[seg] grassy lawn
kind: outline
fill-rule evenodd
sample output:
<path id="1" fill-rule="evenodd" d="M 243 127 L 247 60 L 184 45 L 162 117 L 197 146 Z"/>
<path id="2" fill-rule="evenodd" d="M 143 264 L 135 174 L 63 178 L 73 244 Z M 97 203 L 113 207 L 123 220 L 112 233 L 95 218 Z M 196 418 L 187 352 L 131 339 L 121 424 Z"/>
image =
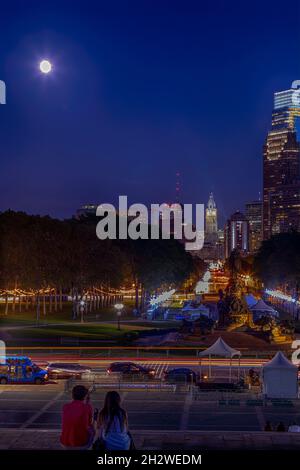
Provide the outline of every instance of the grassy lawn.
<path id="1" fill-rule="evenodd" d="M 178 328 L 181 324 L 180 322 L 176 321 L 170 321 L 172 320 L 166 321 L 163 320 L 159 321 L 152 321 L 150 322 L 146 320 L 132 321 L 129 324 L 125 319 L 122 324 L 126 325 L 130 325 L 136 329 L 143 329 L 147 328 L 156 329 L 163 329 Z"/>
<path id="2" fill-rule="evenodd" d="M 132 306 L 130 303 L 126 304 L 121 318 L 121 331 L 117 327 L 117 316 L 114 307 L 105 307 L 93 312 L 87 313 L 84 317 L 84 323 L 81 323 L 80 318 L 73 321 L 71 317 L 72 311 L 72 306 L 71 302 L 64 302 L 62 311 L 55 312 L 53 311 L 44 315 L 41 310 L 38 325 L 36 319 L 36 311 L 33 309 L 20 313 L 17 311 L 11 312 L 5 317 L 3 306 L 1 304 L 0 315 L 0 329 L 2 326 L 4 334 L 3 338 L 8 346 L 57 346 L 81 342 L 80 345 L 129 345 L 131 341 L 127 334 L 131 333 L 133 338 L 137 337 L 139 331 L 157 329 L 172 328 L 177 325 L 169 321 L 160 321 L 150 322 L 134 318 L 132 314 Z"/>
<path id="3" fill-rule="evenodd" d="M 25 329 L 21 329 L 9 330 L 6 340 L 7 346 L 13 346 L 17 345 L 22 346 L 55 346 L 66 345 L 66 339 L 72 344 L 72 338 L 74 343 L 79 340 L 80 344 L 89 345 L 97 345 L 101 346 L 103 343 L 108 344 L 123 344 L 126 339 L 125 334 L 130 332 L 134 333 L 138 329 L 134 326 L 130 325 L 122 325 L 119 331 L 116 326 L 108 324 L 102 325 L 69 325 L 37 327 L 29 327 Z"/>
<path id="4" fill-rule="evenodd" d="M 116 329 L 118 328 L 110 325 L 96 326 L 90 326 L 80 325 L 80 327 L 74 326 L 73 328 L 68 326 L 50 326 L 39 328 L 29 328 L 17 330 L 13 330 L 13 338 L 47 338 L 68 337 L 92 339 L 100 339 L 117 338 L 122 336 L 128 329 L 124 328 L 121 330 Z"/>
<path id="5" fill-rule="evenodd" d="M 0 326 L 13 326 L 31 324 L 35 324 L 37 317 L 36 308 L 32 308 L 27 311 L 23 310 L 20 314 L 17 304 L 15 312 L 11 312 L 11 304 L 8 315 L 5 315 L 4 304 L 0 304 Z M 44 316 L 42 306 L 40 307 L 39 324 L 48 323 L 56 323 L 65 322 L 80 323 L 80 317 L 76 320 L 72 320 L 72 302 L 63 302 L 62 311 L 55 312 L 54 309 L 50 314 L 49 310 Z M 85 321 L 96 321 L 94 320 L 112 321 L 116 320 L 116 312 L 113 306 L 109 307 L 105 307 L 89 312 L 84 315 Z M 132 302 L 128 301 L 125 305 L 124 310 L 122 313 L 122 319 L 132 319 Z"/>

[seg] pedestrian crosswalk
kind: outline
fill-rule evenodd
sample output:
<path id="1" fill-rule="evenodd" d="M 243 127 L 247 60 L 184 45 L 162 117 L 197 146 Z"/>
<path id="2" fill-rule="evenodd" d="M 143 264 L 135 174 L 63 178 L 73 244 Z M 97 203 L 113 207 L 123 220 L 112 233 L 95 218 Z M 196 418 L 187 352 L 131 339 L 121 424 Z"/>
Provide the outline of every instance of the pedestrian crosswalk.
<path id="1" fill-rule="evenodd" d="M 164 377 L 164 373 L 168 371 L 169 367 L 169 363 L 168 362 L 164 363 L 154 363 L 156 362 L 151 363 L 147 362 L 142 362 L 141 365 L 148 368 L 153 369 L 156 371 L 156 377 L 160 379 L 161 379 Z"/>
<path id="2" fill-rule="evenodd" d="M 142 366 L 151 369 L 155 369 L 156 373 L 155 377 L 159 379 L 163 379 L 165 372 L 167 372 L 170 367 L 170 363 L 166 362 L 162 363 L 152 362 L 138 362 L 138 364 Z M 97 366 L 92 368 L 92 372 L 96 374 L 103 377 L 107 376 L 107 366 L 101 365 L 102 366 Z"/>

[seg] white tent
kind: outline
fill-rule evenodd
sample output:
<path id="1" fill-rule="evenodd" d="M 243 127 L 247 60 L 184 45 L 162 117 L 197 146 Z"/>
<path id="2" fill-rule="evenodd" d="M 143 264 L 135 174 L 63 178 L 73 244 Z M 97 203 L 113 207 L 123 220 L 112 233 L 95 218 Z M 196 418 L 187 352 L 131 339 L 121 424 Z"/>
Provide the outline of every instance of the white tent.
<path id="1" fill-rule="evenodd" d="M 282 352 L 277 352 L 273 359 L 264 365 L 262 370 L 263 386 L 263 393 L 269 398 L 298 398 L 298 368 L 289 361 Z"/>
<path id="2" fill-rule="evenodd" d="M 218 356 L 223 357 L 230 358 L 230 370 L 229 368 L 230 379 L 231 381 L 231 372 L 232 358 L 235 356 L 241 356 L 241 352 L 235 349 L 230 347 L 221 337 L 219 337 L 214 344 L 205 350 L 199 353 L 199 358 L 205 357 L 209 357 L 209 377 L 211 377 L 211 356 Z M 200 361 L 200 365 L 201 367 L 201 363 Z M 240 367 L 240 363 L 239 361 L 239 365 Z"/>
<path id="3" fill-rule="evenodd" d="M 228 345 L 225 342 L 221 337 L 219 337 L 214 344 L 205 350 L 199 353 L 199 356 L 202 357 L 215 355 L 216 356 L 227 357 L 231 358 L 238 355 L 239 357 L 241 354 L 241 352 L 237 350 L 232 348 Z"/>
<path id="4" fill-rule="evenodd" d="M 255 317 L 259 317 L 263 315 L 269 315 L 277 317 L 279 316 L 278 312 L 270 306 L 265 303 L 261 298 L 255 305 L 251 306 L 250 307 L 251 312 L 253 313 Z"/>

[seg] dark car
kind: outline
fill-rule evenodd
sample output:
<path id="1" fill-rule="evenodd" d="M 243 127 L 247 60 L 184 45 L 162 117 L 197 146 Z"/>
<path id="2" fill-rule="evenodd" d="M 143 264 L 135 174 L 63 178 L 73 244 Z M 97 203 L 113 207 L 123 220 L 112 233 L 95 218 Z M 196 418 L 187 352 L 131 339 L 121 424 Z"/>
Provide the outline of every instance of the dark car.
<path id="1" fill-rule="evenodd" d="M 49 379 L 65 379 L 72 378 L 81 379 L 83 374 L 87 374 L 91 373 L 91 369 L 76 363 L 49 363 L 47 370 Z"/>
<path id="2" fill-rule="evenodd" d="M 196 384 L 198 380 L 198 377 L 196 373 L 192 370 L 188 368 L 175 368 L 169 370 L 165 372 L 164 377 L 165 381 L 169 383 L 192 383 Z"/>
<path id="3" fill-rule="evenodd" d="M 155 377 L 155 370 L 151 368 L 148 368 L 132 362 L 117 362 L 111 364 L 107 370 L 108 375 L 115 374 L 113 373 L 119 374 L 126 377 L 127 376 L 141 378 L 149 378 L 151 379 Z"/>

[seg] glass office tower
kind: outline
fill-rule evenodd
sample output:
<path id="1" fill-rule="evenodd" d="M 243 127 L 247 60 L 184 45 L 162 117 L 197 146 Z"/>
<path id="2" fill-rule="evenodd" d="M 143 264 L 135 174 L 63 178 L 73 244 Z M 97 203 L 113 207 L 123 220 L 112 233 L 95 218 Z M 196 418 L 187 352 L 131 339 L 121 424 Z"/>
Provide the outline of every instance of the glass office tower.
<path id="1" fill-rule="evenodd" d="M 274 98 L 274 109 L 272 115 L 272 126 L 267 136 L 263 151 L 263 238 L 267 239 L 273 234 L 287 231 L 293 228 L 300 230 L 300 170 L 299 166 L 300 154 L 300 105 L 299 86 L 285 91 L 275 93 Z"/>

